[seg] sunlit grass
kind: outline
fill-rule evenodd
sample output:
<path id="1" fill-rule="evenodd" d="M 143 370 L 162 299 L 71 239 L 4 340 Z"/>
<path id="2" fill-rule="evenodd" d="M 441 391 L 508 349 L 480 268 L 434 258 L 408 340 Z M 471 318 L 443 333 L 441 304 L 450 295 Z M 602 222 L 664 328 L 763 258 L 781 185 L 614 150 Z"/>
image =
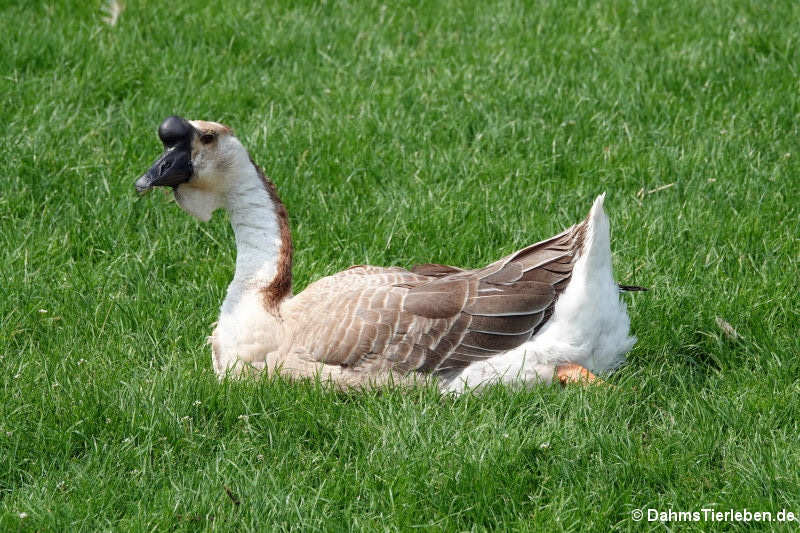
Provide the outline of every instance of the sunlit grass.
<path id="1" fill-rule="evenodd" d="M 798 36 L 800 5 L 789 2 L 407 2 L 395 3 L 297 2 L 268 6 L 226 1 L 152 5 L 126 1 L 112 27 L 102 3 L 8 3 L 1 6 L 0 92 L 3 96 L 0 211 L 0 529 L 60 530 L 333 529 L 482 529 L 579 530 L 636 529 L 632 509 L 800 509 L 800 354 L 798 131 L 800 103 Z M 623 283 L 650 286 L 650 293 L 626 296 L 638 344 L 612 380 L 616 389 L 493 389 L 477 397 L 441 398 L 433 390 L 339 393 L 314 384 L 266 380 L 218 384 L 205 341 L 233 271 L 235 249 L 225 214 L 200 225 L 159 194 L 137 199 L 132 184 L 161 151 L 154 129 L 170 113 L 228 123 L 275 182 L 289 210 L 296 248 L 295 291 L 317 278 L 358 263 L 407 266 L 429 261 L 475 267 L 581 220 L 597 194 L 607 191 L 617 278 Z M 716 318 L 731 324 L 741 338 L 728 338 Z"/>

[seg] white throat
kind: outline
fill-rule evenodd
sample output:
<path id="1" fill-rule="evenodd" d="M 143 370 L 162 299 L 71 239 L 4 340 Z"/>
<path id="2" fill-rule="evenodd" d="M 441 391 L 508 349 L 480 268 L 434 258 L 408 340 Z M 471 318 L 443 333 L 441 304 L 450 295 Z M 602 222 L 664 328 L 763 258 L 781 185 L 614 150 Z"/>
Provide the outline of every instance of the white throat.
<path id="1" fill-rule="evenodd" d="M 280 225 L 274 204 L 262 180 L 253 164 L 249 162 L 241 170 L 238 178 L 225 195 L 225 207 L 229 214 L 235 237 L 237 251 L 235 274 L 229 288 L 222 310 L 237 303 L 244 292 L 263 290 L 276 278 L 282 243 Z"/>
<path id="2" fill-rule="evenodd" d="M 235 236 L 237 250 L 235 274 L 223 302 L 217 326 L 212 337 L 214 369 L 222 377 L 228 369 L 235 369 L 241 363 L 256 363 L 269 353 L 277 349 L 284 337 L 280 303 L 291 294 L 291 245 L 285 210 L 272 186 L 249 159 L 240 164 L 234 180 L 224 194 L 223 205 L 228 212 Z"/>

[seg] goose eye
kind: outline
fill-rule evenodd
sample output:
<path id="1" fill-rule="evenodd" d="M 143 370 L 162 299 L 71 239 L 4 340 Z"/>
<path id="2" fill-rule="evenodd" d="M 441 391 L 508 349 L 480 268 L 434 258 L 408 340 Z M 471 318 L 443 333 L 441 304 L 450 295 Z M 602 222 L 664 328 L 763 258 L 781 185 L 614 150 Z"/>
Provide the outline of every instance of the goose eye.
<path id="1" fill-rule="evenodd" d="M 201 135 L 199 139 L 202 144 L 209 144 L 214 141 L 215 136 L 213 134 L 209 133 L 205 133 Z"/>

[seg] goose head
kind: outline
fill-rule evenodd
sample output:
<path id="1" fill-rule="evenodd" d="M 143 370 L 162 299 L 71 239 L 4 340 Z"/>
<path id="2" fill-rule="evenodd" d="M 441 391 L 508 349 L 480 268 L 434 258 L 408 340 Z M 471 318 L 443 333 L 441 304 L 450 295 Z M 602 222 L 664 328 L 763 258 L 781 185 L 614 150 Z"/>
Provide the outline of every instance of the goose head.
<path id="1" fill-rule="evenodd" d="M 226 196 L 233 186 L 241 168 L 251 164 L 246 150 L 227 126 L 214 122 L 195 120 L 187 120 L 178 116 L 170 116 L 163 121 L 158 129 L 158 135 L 164 146 L 164 152 L 148 171 L 135 182 L 135 189 L 141 194 L 159 186 L 172 188 L 176 201 L 183 210 L 203 221 L 208 221 L 215 210 L 224 207 Z"/>

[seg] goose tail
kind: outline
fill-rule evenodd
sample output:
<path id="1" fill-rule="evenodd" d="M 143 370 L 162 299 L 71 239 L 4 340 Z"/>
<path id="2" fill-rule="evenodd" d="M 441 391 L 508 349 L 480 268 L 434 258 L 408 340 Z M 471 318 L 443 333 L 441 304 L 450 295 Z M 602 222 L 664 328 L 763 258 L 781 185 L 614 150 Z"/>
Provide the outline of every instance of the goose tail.
<path id="1" fill-rule="evenodd" d="M 594 372 L 604 372 L 619 366 L 624 360 L 625 353 L 631 349 L 637 339 L 629 334 L 630 323 L 625 304 L 620 299 L 620 288 L 613 276 L 610 240 L 610 221 L 604 209 L 605 192 L 596 198 L 586 219 L 578 226 L 583 235 L 579 253 L 568 285 L 557 301 L 553 317 L 535 341 L 555 359 L 566 360 L 583 366 Z"/>
<path id="2" fill-rule="evenodd" d="M 604 209 L 605 192 L 596 198 L 587 219 L 583 223 L 589 234 L 589 239 L 584 240 L 582 255 L 595 255 L 594 263 L 599 263 L 589 268 L 601 268 L 610 270 L 611 266 L 610 239 L 610 224 L 609 219 Z M 629 292 L 647 291 L 648 288 L 636 285 L 629 285 L 617 284 L 618 291 Z"/>

